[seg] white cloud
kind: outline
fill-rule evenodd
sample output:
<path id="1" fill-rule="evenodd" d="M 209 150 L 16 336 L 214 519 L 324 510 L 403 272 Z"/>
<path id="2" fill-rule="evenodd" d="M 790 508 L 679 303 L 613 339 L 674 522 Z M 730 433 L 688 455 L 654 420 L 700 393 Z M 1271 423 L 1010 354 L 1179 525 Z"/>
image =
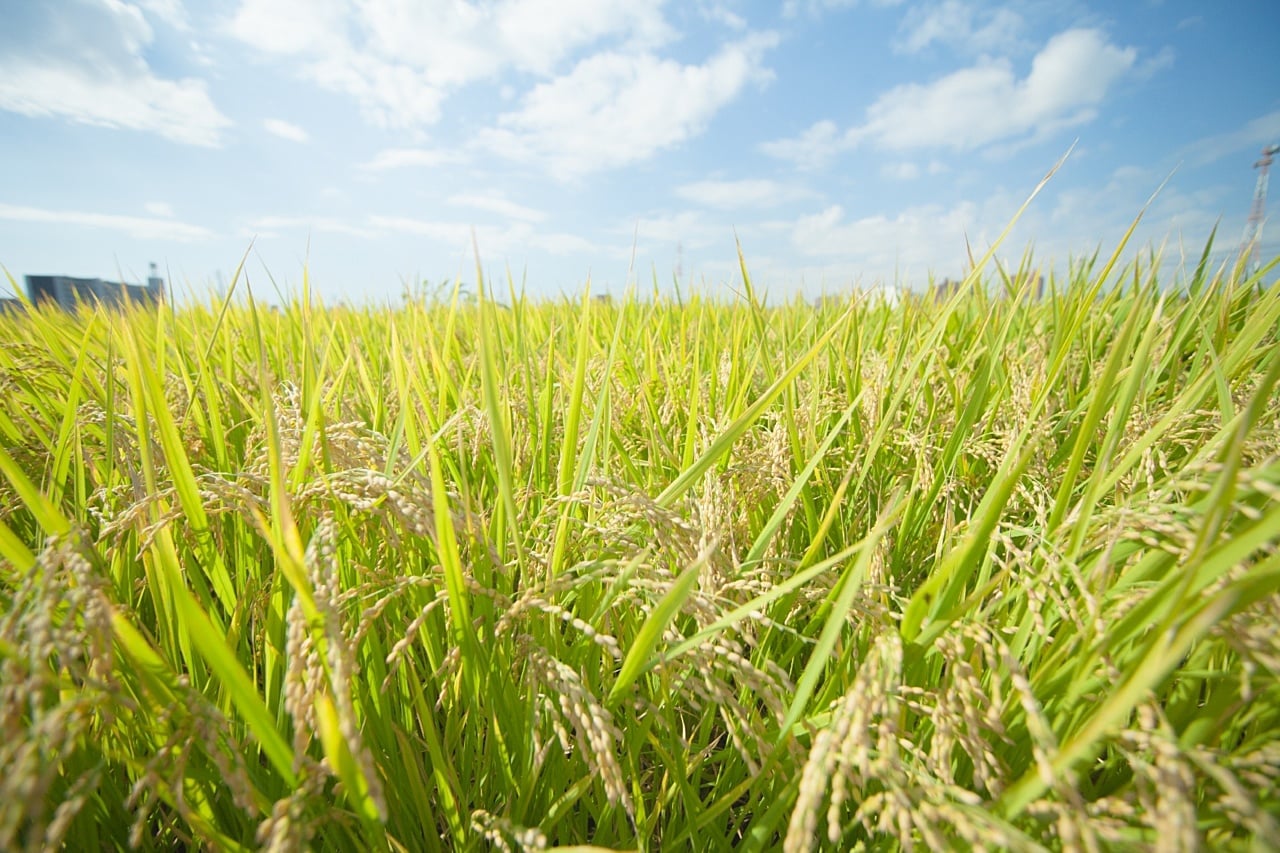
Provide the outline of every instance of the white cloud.
<path id="1" fill-rule="evenodd" d="M 172 80 L 157 76 L 142 56 L 153 40 L 153 31 L 139 8 L 121 0 L 99 3 L 76 0 L 73 10 L 66 4 L 38 3 L 20 4 L 6 13 L 6 25 L 0 39 L 0 108 L 29 116 L 57 117 L 77 123 L 152 132 L 179 143 L 213 147 L 220 144 L 222 132 L 232 124 L 213 104 L 204 81 L 191 78 Z"/>
<path id="2" fill-rule="evenodd" d="M 985 58 L 970 67 L 956 71 L 928 84 L 900 84 L 879 97 L 868 109 L 866 122 L 840 135 L 831 121 L 818 122 L 798 139 L 786 139 L 763 144 L 762 151 L 804 166 L 819 165 L 837 152 L 868 142 L 884 149 L 898 151 L 919 148 L 946 148 L 969 150 L 1000 142 L 1025 142 L 1043 139 L 1060 130 L 1092 121 L 1111 87 L 1134 68 L 1138 54 L 1136 48 L 1115 46 L 1097 29 L 1072 29 L 1054 36 L 1034 58 L 1027 76 L 1019 80 L 1009 60 Z"/>
<path id="3" fill-rule="evenodd" d="M 154 201 L 145 203 L 143 207 L 145 211 L 153 216 L 167 218 L 171 218 L 175 215 L 173 209 L 170 203 Z"/>
<path id="4" fill-rule="evenodd" d="M 1024 24 L 1021 15 L 1011 9 L 1003 7 L 981 9 L 961 0 L 946 0 L 936 5 L 918 8 L 908 13 L 902 24 L 904 35 L 895 45 L 897 49 L 909 53 L 917 53 L 935 44 L 942 44 L 971 53 L 1005 52 L 1019 43 Z"/>
<path id="5" fill-rule="evenodd" d="M 487 236 L 486 242 L 491 244 L 495 242 L 494 235 L 503 234 L 500 230 L 485 226 L 474 226 L 463 223 L 446 222 L 423 220 L 407 217 L 374 215 L 369 218 L 370 223 L 376 228 L 387 231 L 412 234 L 451 244 L 456 248 L 464 248 L 470 244 L 474 234 L 478 243 L 481 233 Z"/>
<path id="6" fill-rule="evenodd" d="M 746 30 L 748 26 L 747 20 L 730 8 L 730 3 L 720 2 L 708 2 L 708 0 L 699 0 L 697 6 L 699 14 L 706 20 L 713 23 L 719 24 L 736 31 Z"/>
<path id="7" fill-rule="evenodd" d="M 801 168 L 810 169 L 819 168 L 827 164 L 831 158 L 848 147 L 834 121 L 822 120 L 814 124 L 798 137 L 762 143 L 759 147 L 762 152 L 774 157 L 790 161 Z"/>
<path id="8" fill-rule="evenodd" d="M 350 11 L 349 4 L 343 0 L 244 0 L 230 23 L 230 32 L 246 43 L 267 53 L 290 55 L 306 52 L 320 53 L 340 48 L 343 44 L 342 32 L 346 16 Z"/>
<path id="9" fill-rule="evenodd" d="M 554 255 L 593 254 L 604 254 L 608 256 L 618 257 L 622 254 L 616 250 L 610 251 L 587 239 L 575 234 L 561 233 L 551 233 L 549 234 L 534 234 L 529 239 L 530 245 Z"/>
<path id="10" fill-rule="evenodd" d="M 906 161 L 904 162 L 890 163 L 885 165 L 881 168 L 881 174 L 891 179 L 907 181 L 916 179 L 920 176 L 921 172 L 919 165 L 913 162 Z"/>
<path id="11" fill-rule="evenodd" d="M 502 226 L 475 226 L 468 223 L 427 220 L 406 217 L 373 215 L 369 217 L 369 224 L 380 231 L 415 235 L 443 244 L 458 252 L 470 253 L 474 245 L 479 247 L 482 257 L 488 258 L 494 255 L 515 255 L 535 249 L 558 255 L 566 255 L 578 253 L 613 254 L 579 235 L 563 233 L 539 233 L 527 222 L 518 222 Z"/>
<path id="12" fill-rule="evenodd" d="M 882 274 L 900 267 L 923 273 L 927 265 L 937 262 L 938 257 L 949 258 L 956 269 L 940 270 L 943 274 L 956 274 L 964 257 L 965 236 L 975 237 L 973 230 L 978 224 L 978 210 L 971 202 L 961 202 L 952 208 L 930 205 L 908 208 L 892 216 L 879 214 L 848 221 L 842 206 L 833 205 L 816 214 L 802 217 L 796 221 L 791 238 L 792 245 L 803 255 L 853 259 Z"/>
<path id="13" fill-rule="evenodd" d="M 706 180 L 689 183 L 676 188 L 676 194 L 682 198 L 707 207 L 730 209 L 775 206 L 807 197 L 812 197 L 813 193 L 802 188 L 764 179 L 746 179 L 733 181 Z"/>
<path id="14" fill-rule="evenodd" d="M 58 117 L 82 124 L 152 132 L 179 143 L 217 148 L 220 143 L 222 130 L 232 123 L 216 109 L 208 97 L 202 81 L 187 80 L 175 82 L 142 75 L 127 81 L 100 77 L 69 65 L 41 67 L 0 57 L 0 108 L 33 117 Z"/>
<path id="15" fill-rule="evenodd" d="M 1073 250 L 1085 248 L 1101 239 L 1118 237 L 1138 214 L 1166 177 L 1156 170 L 1139 166 L 1123 166 L 1114 169 L 1105 182 L 1069 188 L 1057 193 L 1047 214 L 1047 223 L 1043 231 L 1060 239 L 1074 239 Z M 1160 240 L 1172 233 L 1199 240 L 1206 239 L 1221 217 L 1223 202 L 1228 200 L 1219 187 L 1188 191 L 1172 181 L 1163 187 L 1145 212 L 1134 242 L 1138 244 L 1145 240 Z M 1241 213 L 1248 206 L 1242 203 L 1236 206 Z M 1226 235 L 1227 242 L 1236 235 Z"/>
<path id="16" fill-rule="evenodd" d="M 632 49 L 653 48 L 674 38 L 675 34 L 660 13 L 664 0 L 522 0 L 509 0 L 495 8 L 502 57 L 509 59 L 516 68 L 543 74 L 549 73 L 575 50 L 612 35 L 622 36 Z M 478 34 L 484 40 L 483 29 Z"/>
<path id="17" fill-rule="evenodd" d="M 300 143 L 306 143 L 310 141 L 310 136 L 305 129 L 295 124 L 279 119 L 266 119 L 263 123 L 266 130 L 270 133 L 283 139 Z"/>
<path id="18" fill-rule="evenodd" d="M 0 219 L 14 221 L 85 227 L 120 231 L 138 239 L 184 242 L 193 242 L 207 239 L 215 235 L 206 228 L 166 219 L 147 218 L 123 215 L 47 209 L 12 205 L 0 203 Z"/>
<path id="19" fill-rule="evenodd" d="M 469 207 L 494 213 L 504 217 L 533 223 L 540 222 L 546 218 L 546 214 L 542 211 L 527 207 L 511 201 L 498 194 L 483 195 L 479 194 L 456 194 L 447 199 L 450 204 Z"/>
<path id="20" fill-rule="evenodd" d="M 643 217 L 633 226 L 637 239 L 645 239 L 661 243 L 684 243 L 691 247 L 698 247 L 710 244 L 713 230 L 705 221 L 700 213 L 692 211 L 686 211 L 675 214 L 647 216 Z"/>
<path id="21" fill-rule="evenodd" d="M 981 258 L 1006 227 L 1025 198 L 1026 187 L 1016 192 L 998 187 L 986 195 L 949 204 L 925 204 L 855 217 L 838 205 L 795 221 L 790 241 L 801 257 L 793 270 L 779 270 L 780 274 L 793 276 L 798 269 L 811 279 L 822 274 L 833 280 L 897 282 L 919 290 L 928 282 L 928 276 L 957 278 L 969 271 L 968 241 L 975 258 Z M 1016 267 L 1028 249 L 1036 266 L 1062 271 L 1069 259 L 1087 256 L 1102 246 L 1109 251 L 1141 207 L 1142 199 L 1131 194 L 1135 179 L 1129 178 L 1118 195 L 1115 186 L 1090 186 L 1082 192 L 1054 196 L 1051 186 L 1020 218 L 996 252 L 997 262 Z M 1153 208 L 1130 247 L 1135 252 L 1146 242 L 1163 240 L 1176 220 Z M 1152 186 L 1141 181 L 1148 195 Z"/>
<path id="22" fill-rule="evenodd" d="M 641 160 L 696 133 L 749 82 L 764 83 L 772 75 L 760 65 L 763 53 L 778 42 L 775 34 L 752 35 L 724 47 L 702 65 L 687 65 L 655 55 L 654 50 L 677 36 L 663 15 L 664 0 L 460 0 L 448 3 L 418 3 L 401 0 L 242 0 L 229 24 L 230 33 L 265 54 L 286 61 L 302 76 L 323 88 L 353 97 L 368 122 L 383 128 L 420 128 L 440 121 L 445 100 L 459 88 L 480 81 L 499 81 L 512 71 L 549 78 L 526 92 L 518 109 L 505 113 L 479 139 L 488 150 L 519 161 L 540 163 L 561 177 L 576 176 Z M 405 165 L 440 165 L 443 155 L 404 152 L 382 154 L 364 168 L 374 170 Z M 588 50 L 594 51 L 557 76 L 559 68 Z M 719 15 L 730 26 L 742 20 Z M 727 11 L 719 3 L 709 11 Z"/>
<path id="23" fill-rule="evenodd" d="M 366 171 L 380 171 L 408 167 L 434 167 L 446 164 L 459 162 L 464 158 L 457 153 L 435 149 L 422 149 L 395 148 L 381 151 L 371 160 L 361 165 L 360 168 Z"/>
<path id="24" fill-rule="evenodd" d="M 763 84 L 772 79 L 772 72 L 762 66 L 763 53 L 778 42 L 775 34 L 760 34 L 725 46 L 702 65 L 685 65 L 647 53 L 599 53 L 580 62 L 569 73 L 534 88 L 524 99 L 521 109 L 499 116 L 498 126 L 482 134 L 479 140 L 494 152 L 517 161 L 536 162 L 560 178 L 570 178 L 639 161 L 701 132 L 713 115 L 739 95 L 748 83 Z"/>
<path id="25" fill-rule="evenodd" d="M 883 148 L 898 150 L 921 147 L 949 147 L 965 151 L 993 142 L 1026 136 L 1043 137 L 1055 131 L 1092 120 L 1111 86 L 1133 67 L 1137 57 L 1137 49 L 1116 47 L 1097 30 L 1070 30 L 1054 36 L 1034 58 L 1028 76 L 1018 80 L 1008 60 L 986 60 L 926 85 L 909 84 L 893 88 L 867 109 L 868 122 L 847 134 L 851 143 L 867 138 Z"/>
<path id="26" fill-rule="evenodd" d="M 732 258 L 735 227 L 731 222 L 722 222 L 709 219 L 704 211 L 685 210 L 678 212 L 645 215 L 630 223 L 621 224 L 613 230 L 619 236 L 635 242 L 639 254 L 674 251 L 678 245 L 687 251 L 717 247 L 724 252 L 724 257 Z"/>
<path id="27" fill-rule="evenodd" d="M 229 27 L 233 35 L 266 54 L 290 58 L 304 77 L 325 88 L 355 97 L 369 122 L 388 128 L 414 127 L 437 122 L 444 98 L 455 88 L 511 70 L 547 75 L 576 51 L 608 38 L 634 49 L 651 48 L 674 36 L 662 15 L 663 0 L 463 0 L 447 3 L 421 3 L 402 0 L 243 0 Z"/>
<path id="28" fill-rule="evenodd" d="M 956 278 L 967 270 L 966 238 L 979 258 L 1006 227 L 1031 187 L 1014 190 L 998 186 L 984 194 L 947 205 L 929 204 L 856 215 L 838 204 L 798 218 L 790 225 L 790 242 L 798 256 L 789 268 L 769 271 L 792 281 L 802 272 L 809 279 L 824 275 L 833 280 L 901 281 L 921 288 L 929 273 Z M 1085 257 L 1096 251 L 1110 252 L 1165 176 L 1156 169 L 1122 165 L 1102 179 L 1058 189 L 1053 180 L 1014 225 L 996 256 L 1015 266 L 1028 246 L 1037 265 L 1062 271 L 1069 259 Z M 1186 238 L 1190 255 L 1197 254 L 1218 218 L 1224 201 L 1230 201 L 1221 188 L 1187 190 L 1170 182 L 1150 204 L 1130 243 L 1126 259 L 1150 246 L 1165 246 L 1169 262 L 1176 264 L 1181 241 Z M 1219 228 L 1220 246 L 1231 244 L 1235 228 Z"/>
<path id="29" fill-rule="evenodd" d="M 947 171 L 946 165 L 937 160 L 932 160 L 922 167 L 918 162 L 909 161 L 891 162 L 882 166 L 880 171 L 881 175 L 889 179 L 905 181 L 914 180 L 925 174 L 934 176 Z"/>
<path id="30" fill-rule="evenodd" d="M 410 65 L 383 61 L 374 53 L 348 54 L 338 51 L 310 65 L 310 76 L 320 87 L 350 95 L 355 98 L 365 120 L 376 127 L 397 129 L 432 124 L 439 120 L 445 93 L 444 87 L 431 82 L 423 71 Z"/>
<path id="31" fill-rule="evenodd" d="M 283 58 L 304 77 L 326 89 L 355 97 L 366 120 L 381 127 L 408 127 L 437 121 L 444 93 L 439 82 L 429 79 L 420 63 L 402 62 L 372 43 L 371 28 L 388 28 L 388 19 L 401 4 L 392 2 L 369 2 L 361 9 L 346 0 L 244 0 L 230 23 L 230 33 L 263 53 Z M 424 56 L 429 46 L 422 46 Z M 444 61 L 454 58 L 447 54 Z"/>

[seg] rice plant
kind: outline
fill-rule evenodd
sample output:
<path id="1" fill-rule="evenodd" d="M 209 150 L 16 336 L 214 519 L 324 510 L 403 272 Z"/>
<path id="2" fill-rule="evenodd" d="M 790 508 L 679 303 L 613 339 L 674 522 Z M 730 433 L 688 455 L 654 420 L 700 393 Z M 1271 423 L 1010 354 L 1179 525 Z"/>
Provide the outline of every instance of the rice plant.
<path id="1" fill-rule="evenodd" d="M 511 283 L 486 282 L 474 302 L 448 293 L 385 310 L 324 306 L 305 288 L 278 312 L 247 300 L 68 314 L 41 307 L 0 318 L 0 848 L 290 850 L 781 849 L 1249 849 L 1280 837 L 1280 303 L 1273 271 L 1199 263 L 1160 283 L 1152 261 L 1119 265 L 1114 257 L 1076 265 L 1036 297 L 1030 269 L 979 268 L 947 299 L 765 304 L 750 287 L 735 301 L 660 293 L 614 301 L 526 299 Z"/>

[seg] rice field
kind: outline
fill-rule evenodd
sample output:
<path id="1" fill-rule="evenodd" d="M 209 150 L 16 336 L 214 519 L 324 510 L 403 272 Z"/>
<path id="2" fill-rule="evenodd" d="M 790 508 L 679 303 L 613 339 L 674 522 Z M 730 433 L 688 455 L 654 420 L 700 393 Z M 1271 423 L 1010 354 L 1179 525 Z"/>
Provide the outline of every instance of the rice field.
<path id="1" fill-rule="evenodd" d="M 1031 270 L 981 266 L 947 299 L 764 304 L 743 267 L 743 293 L 731 301 L 693 294 L 529 301 L 506 282 L 490 282 L 474 301 L 449 293 L 386 310 L 321 305 L 306 287 L 276 312 L 243 297 L 122 312 L 34 310 L 0 319 L 0 849 L 423 850 L 1125 850 L 1260 849 L 1280 838 L 1280 303 L 1275 261 L 1257 273 L 1193 258 L 1164 282 L 1143 259 L 1119 265 L 1119 249 L 1033 291 Z"/>

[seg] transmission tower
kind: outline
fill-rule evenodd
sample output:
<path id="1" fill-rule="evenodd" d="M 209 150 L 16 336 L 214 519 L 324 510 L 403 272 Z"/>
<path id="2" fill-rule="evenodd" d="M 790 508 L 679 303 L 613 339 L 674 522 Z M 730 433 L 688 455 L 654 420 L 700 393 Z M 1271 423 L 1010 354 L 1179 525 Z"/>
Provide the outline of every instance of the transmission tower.
<path id="1" fill-rule="evenodd" d="M 1261 262 L 1261 246 L 1262 232 L 1265 219 L 1265 208 L 1269 170 L 1275 154 L 1280 154 L 1280 145 L 1270 145 L 1263 148 L 1261 158 L 1253 165 L 1259 172 L 1250 213 L 1245 229 L 1240 250 L 1241 256 L 1248 258 L 1247 269 L 1251 272 L 1257 270 Z"/>

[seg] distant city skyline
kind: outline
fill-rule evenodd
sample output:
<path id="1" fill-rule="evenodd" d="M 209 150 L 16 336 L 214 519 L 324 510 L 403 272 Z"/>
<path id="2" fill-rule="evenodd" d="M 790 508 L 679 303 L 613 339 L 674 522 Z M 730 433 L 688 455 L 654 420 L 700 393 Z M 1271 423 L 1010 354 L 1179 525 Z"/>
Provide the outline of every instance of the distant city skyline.
<path id="1" fill-rule="evenodd" d="M 535 296 L 579 292 L 589 275 L 597 292 L 622 293 L 630 275 L 642 292 L 673 277 L 726 295 L 739 287 L 735 240 L 740 243 L 756 286 L 778 299 L 897 282 L 916 288 L 964 272 L 967 240 L 980 255 L 1042 177 L 1074 145 L 1071 155 L 1006 242 L 999 257 L 1016 264 L 1030 241 L 1043 264 L 1111 248 L 1158 187 L 1134 243 L 1197 257 L 1215 225 L 1219 258 L 1236 250 L 1248 216 L 1260 150 L 1280 140 L 1280 74 L 1275 59 L 1280 3 L 1242 2 L 1209 6 L 1187 0 L 969 2 L 962 0 L 790 0 L 781 4 L 706 0 L 482 0 L 417 4 L 399 0 L 65 0 L 55 3 L 0 0 L 0 261 L 20 290 L 27 274 L 144 281 L 153 260 L 178 296 L 227 284 L 242 255 L 256 295 L 299 287 L 304 262 L 315 290 L 328 300 L 397 301 L 407 281 L 474 280 L 473 238 L 485 269 L 505 293 L 507 272 Z M 1280 251 L 1280 223 L 1263 232 L 1267 251 Z"/>

